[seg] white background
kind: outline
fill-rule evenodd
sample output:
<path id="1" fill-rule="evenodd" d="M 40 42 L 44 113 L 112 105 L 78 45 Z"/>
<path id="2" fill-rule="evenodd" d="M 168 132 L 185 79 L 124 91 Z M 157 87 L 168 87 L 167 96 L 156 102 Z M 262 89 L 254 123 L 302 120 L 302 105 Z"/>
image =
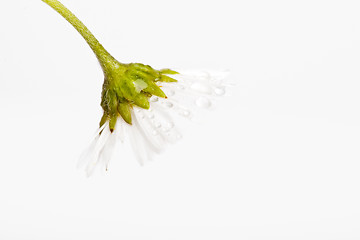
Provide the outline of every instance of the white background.
<path id="1" fill-rule="evenodd" d="M 132 240 L 229 239 L 360 239 L 360 82 L 360 19 L 358 1 L 279 1 L 239 1 L 231 0 L 213 1 L 179 0 L 173 1 L 157 0 L 147 1 L 89 0 L 63 1 L 92 31 L 109 51 L 121 62 L 142 62 L 158 68 L 167 67 L 189 69 L 231 69 L 231 81 L 238 85 L 232 89 L 232 95 L 220 101 L 216 110 L 208 114 L 204 124 L 190 126 L 183 140 L 143 167 L 138 165 L 131 152 L 124 151 L 113 161 L 109 172 L 88 178 L 75 167 L 78 156 L 91 139 L 101 117 L 100 95 L 103 76 L 96 59 L 79 34 L 54 11 L 39 0 L 18 0 L 0 2 L 0 126 L 0 239 L 68 240 L 77 239 L 128 239 Z"/>

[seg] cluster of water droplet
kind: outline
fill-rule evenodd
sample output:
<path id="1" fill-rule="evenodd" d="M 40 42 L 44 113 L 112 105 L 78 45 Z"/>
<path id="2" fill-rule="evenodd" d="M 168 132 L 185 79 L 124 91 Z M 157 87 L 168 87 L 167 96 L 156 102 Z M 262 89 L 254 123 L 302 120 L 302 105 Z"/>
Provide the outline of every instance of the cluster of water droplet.
<path id="1" fill-rule="evenodd" d="M 145 126 L 146 125 L 151 128 L 151 134 L 154 136 L 160 136 L 165 142 L 169 140 L 170 141 L 174 141 L 177 139 L 181 138 L 181 136 L 177 131 L 173 131 L 173 130 L 175 126 L 174 122 L 169 118 L 159 116 L 155 116 L 153 109 L 146 110 L 138 109 L 137 110 L 137 115 L 140 121 L 146 122 Z M 156 97 L 153 97 L 149 100 L 152 102 L 158 102 L 160 98 Z M 170 102 L 163 102 L 168 108 L 172 108 L 173 104 Z"/>
<path id="2" fill-rule="evenodd" d="M 162 149 L 163 145 L 167 143 L 171 143 L 175 142 L 182 137 L 178 131 L 172 118 L 171 117 L 171 113 L 176 113 L 181 116 L 188 119 L 192 118 L 194 111 L 201 109 L 210 109 L 213 105 L 213 99 L 219 96 L 223 96 L 225 93 L 225 87 L 215 78 L 213 79 L 208 73 L 204 73 L 196 76 L 191 76 L 181 75 L 177 76 L 178 83 L 161 83 L 162 89 L 165 93 L 167 97 L 166 99 L 153 96 L 150 99 L 150 109 L 148 110 L 137 108 L 135 112 L 140 127 L 145 134 L 148 141 L 155 145 L 157 149 Z"/>
<path id="3" fill-rule="evenodd" d="M 164 99 L 154 96 L 150 97 L 150 102 L 153 103 L 159 104 L 167 111 L 175 112 L 182 117 L 190 119 L 195 115 L 194 113 L 202 109 L 209 109 L 213 107 L 213 100 L 217 97 L 225 95 L 225 89 L 221 77 L 213 76 L 206 72 L 202 72 L 194 75 L 181 75 L 173 76 L 179 81 L 175 83 L 161 83 L 163 92 L 164 91 L 168 98 Z"/>

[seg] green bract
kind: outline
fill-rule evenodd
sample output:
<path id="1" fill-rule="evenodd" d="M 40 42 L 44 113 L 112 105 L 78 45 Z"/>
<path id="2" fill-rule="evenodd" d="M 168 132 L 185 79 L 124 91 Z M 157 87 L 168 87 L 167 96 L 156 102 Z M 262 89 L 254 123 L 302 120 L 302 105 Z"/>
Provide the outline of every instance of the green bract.
<path id="1" fill-rule="evenodd" d="M 166 98 L 165 93 L 159 88 L 158 82 L 176 82 L 176 80 L 166 75 L 176 74 L 178 73 L 170 69 L 155 70 L 151 66 L 138 63 L 125 64 L 118 62 L 115 58 L 111 56 L 88 29 L 76 16 L 57 0 L 42 0 L 54 9 L 68 21 L 83 37 L 92 49 L 99 61 L 104 73 L 104 82 L 102 92 L 102 96 L 101 105 L 104 111 L 103 117 L 100 122 L 100 126 L 109 121 L 110 132 L 114 130 L 117 119 L 119 115 L 129 124 L 132 124 L 131 115 L 131 109 L 134 105 L 146 109 L 150 108 L 149 98 L 154 95 L 162 98 Z"/>
<path id="2" fill-rule="evenodd" d="M 110 122 L 110 130 L 113 130 L 115 126 L 117 118 L 120 115 L 127 123 L 131 124 L 131 107 L 135 105 L 148 110 L 150 106 L 149 102 L 149 98 L 153 95 L 163 98 L 167 97 L 157 84 L 157 82 L 162 82 L 177 81 L 172 78 L 164 74 L 173 74 L 177 73 L 168 69 L 158 71 L 152 68 L 151 66 L 138 63 L 122 64 L 117 62 L 117 65 L 105 72 L 105 78 L 103 86 L 101 105 L 104 111 L 104 114 L 100 123 L 101 127 L 108 119 Z"/>

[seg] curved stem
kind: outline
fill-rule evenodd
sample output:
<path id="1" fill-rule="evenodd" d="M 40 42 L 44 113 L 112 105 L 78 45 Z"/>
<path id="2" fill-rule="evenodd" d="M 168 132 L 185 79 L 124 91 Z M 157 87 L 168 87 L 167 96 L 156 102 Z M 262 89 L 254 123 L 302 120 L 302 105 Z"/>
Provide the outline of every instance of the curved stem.
<path id="1" fill-rule="evenodd" d="M 63 4 L 56 0 L 41 0 L 47 4 L 55 10 L 62 16 L 79 32 L 86 41 L 93 51 L 98 59 L 105 73 L 106 71 L 107 73 L 107 68 L 109 63 L 111 65 L 114 61 L 115 60 L 116 61 L 106 50 L 89 30 L 71 11 L 66 8 Z"/>

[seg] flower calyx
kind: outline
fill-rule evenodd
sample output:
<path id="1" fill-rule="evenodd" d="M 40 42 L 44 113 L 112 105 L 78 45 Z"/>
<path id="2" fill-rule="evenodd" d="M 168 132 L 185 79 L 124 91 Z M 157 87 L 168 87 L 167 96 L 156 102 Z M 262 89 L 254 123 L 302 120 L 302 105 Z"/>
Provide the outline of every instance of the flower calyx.
<path id="1" fill-rule="evenodd" d="M 101 105 L 104 111 L 102 118 L 100 122 L 100 127 L 108 121 L 111 133 L 114 130 L 118 117 L 121 116 L 127 124 L 132 124 L 131 110 L 134 105 L 144 109 L 149 109 L 150 107 L 149 99 L 152 95 L 163 98 L 168 98 L 161 89 L 159 84 L 162 82 L 176 82 L 178 81 L 167 75 L 177 74 L 179 73 L 170 69 L 155 70 L 150 66 L 139 63 L 121 64 L 115 60 L 116 64 L 111 64 L 111 68 L 104 69 L 105 78 L 102 91 L 102 96 Z"/>

